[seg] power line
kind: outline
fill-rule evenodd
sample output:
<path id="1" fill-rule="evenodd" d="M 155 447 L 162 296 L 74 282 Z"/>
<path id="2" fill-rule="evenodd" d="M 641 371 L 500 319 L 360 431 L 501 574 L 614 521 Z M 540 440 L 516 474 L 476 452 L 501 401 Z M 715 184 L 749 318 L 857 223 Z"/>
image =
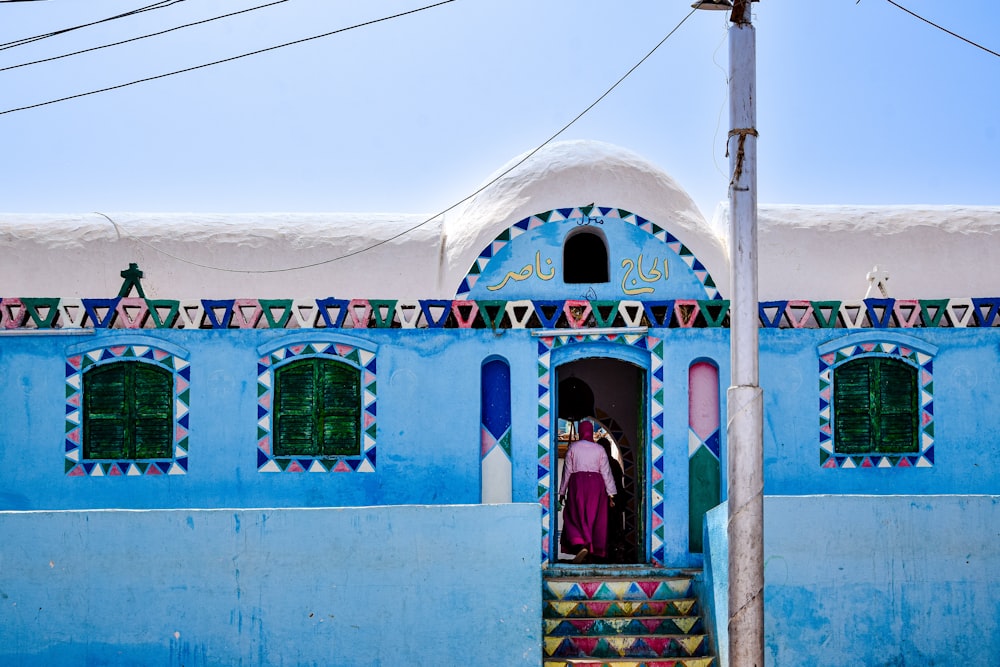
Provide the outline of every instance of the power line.
<path id="1" fill-rule="evenodd" d="M 662 46 L 698 9 L 694 8 L 649 51 L 611 86 L 566 124 L 519 160 L 471 193 L 423 221 L 387 238 L 355 251 L 324 260 L 297 266 L 274 269 L 255 270 L 251 269 L 232 269 L 204 264 L 173 255 L 139 238 L 130 237 L 135 241 L 161 254 L 181 262 L 206 269 L 230 273 L 257 274 L 281 273 L 306 269 L 328 264 L 364 253 L 391 242 L 418 229 L 449 212 L 481 193 L 525 163 L 542 149 L 561 135 L 610 94 Z M 94 212 L 104 217 L 113 225 L 120 238 L 123 230 L 105 213 Z"/>
<path id="2" fill-rule="evenodd" d="M 898 3 L 893 0 L 886 0 L 890 4 L 918 19 L 942 31 L 971 45 L 995 56 L 1000 57 L 999 53 L 960 35 L 919 15 Z"/>
<path id="3" fill-rule="evenodd" d="M 48 62 L 107 48 L 161 35 L 178 30 L 226 18 L 283 3 L 290 0 L 277 0 L 269 3 L 205 19 L 185 24 L 157 32 L 147 34 L 115 42 L 60 55 L 0 68 L 0 72 L 6 71 L 32 65 Z"/>
<path id="4" fill-rule="evenodd" d="M 1 115 L 22 111 L 123 88 L 138 84 L 165 78 L 179 74 L 190 72 L 295 45 L 331 36 L 336 34 L 417 13 L 451 3 L 457 0 L 442 0 L 432 4 L 380 18 L 371 20 L 310 37 L 300 39 L 211 62 L 173 71 L 99 89 L 21 107 L 0 111 Z"/>
<path id="5" fill-rule="evenodd" d="M 0 45 L 0 50 L 4 50 L 63 34 L 95 25 L 139 14 L 145 12 L 165 8 L 186 0 L 159 0 L 158 2 L 133 10 L 109 17 L 88 23 L 57 30 L 30 37 L 24 38 L 1 44 Z"/>

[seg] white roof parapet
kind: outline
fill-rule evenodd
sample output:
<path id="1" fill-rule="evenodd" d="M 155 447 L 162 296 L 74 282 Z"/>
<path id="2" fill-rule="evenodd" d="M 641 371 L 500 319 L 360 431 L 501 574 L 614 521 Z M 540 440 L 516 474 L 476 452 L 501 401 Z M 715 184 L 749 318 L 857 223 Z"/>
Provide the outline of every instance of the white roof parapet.
<path id="1" fill-rule="evenodd" d="M 202 298 L 231 298 L 235 295 L 251 295 L 262 298 L 281 298 L 291 294 L 301 298 L 347 295 L 352 299 L 388 295 L 398 298 L 428 298 L 453 296 L 454 286 L 438 286 L 441 224 L 440 218 L 418 227 L 428 216 L 404 214 L 289 213 L 285 214 L 109 213 L 75 215 L 0 214 L 0 250 L 4 255 L 0 276 L 6 295 L 78 297 L 115 296 L 123 283 L 118 271 L 136 262 L 144 274 L 142 283 L 149 298 L 175 298 L 180 295 Z M 293 267 L 309 267 L 290 271 L 281 270 Z"/>
<path id="2" fill-rule="evenodd" d="M 1000 206 L 955 206 L 759 205 L 758 212 L 759 288 L 761 301 L 785 299 L 852 300 L 864 297 L 868 274 L 874 266 L 891 269 L 891 296 L 905 299 L 953 298 L 956 294 L 1000 295 L 1000 273 L 995 268 L 995 258 L 1000 255 Z M 726 235 L 728 208 L 724 202 L 717 208 L 711 225 L 721 234 Z"/>

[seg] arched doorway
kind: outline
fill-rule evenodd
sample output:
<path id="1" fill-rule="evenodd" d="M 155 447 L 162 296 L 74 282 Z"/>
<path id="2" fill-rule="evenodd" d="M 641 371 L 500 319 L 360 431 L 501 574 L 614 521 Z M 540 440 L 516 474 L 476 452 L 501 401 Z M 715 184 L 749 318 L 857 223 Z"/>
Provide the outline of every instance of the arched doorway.
<path id="1" fill-rule="evenodd" d="M 585 417 L 595 425 L 595 439 L 608 438 L 612 452 L 621 467 L 622 477 L 617 501 L 622 513 L 612 512 L 608 519 L 619 524 L 608 533 L 615 537 L 609 545 L 609 554 L 598 562 L 610 564 L 647 563 L 646 534 L 646 466 L 647 382 L 645 369 L 631 362 L 613 358 L 594 356 L 569 361 L 556 367 L 555 378 L 557 413 L 553 415 L 554 443 L 557 459 L 556 480 L 561 480 L 563 461 L 579 420 Z M 560 551 L 558 539 L 561 529 L 562 512 L 555 512 L 556 538 L 552 545 L 552 560 L 556 562 L 572 560 L 572 555 Z M 580 400 L 572 401 L 562 394 L 570 393 L 587 397 L 593 406 L 580 407 Z"/>

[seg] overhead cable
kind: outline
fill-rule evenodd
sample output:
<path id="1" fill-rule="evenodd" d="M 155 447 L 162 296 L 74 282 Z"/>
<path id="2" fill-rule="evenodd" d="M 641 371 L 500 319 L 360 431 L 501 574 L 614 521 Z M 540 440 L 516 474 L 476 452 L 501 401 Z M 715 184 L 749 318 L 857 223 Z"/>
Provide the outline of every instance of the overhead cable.
<path id="1" fill-rule="evenodd" d="M 394 235 L 357 250 L 324 260 L 296 266 L 273 269 L 234 269 L 199 263 L 167 252 L 139 238 L 126 234 L 135 241 L 163 255 L 184 263 L 206 269 L 230 273 L 255 274 L 266 274 L 288 272 L 312 268 L 356 256 L 393 241 L 422 227 L 456 208 L 484 191 L 522 165 L 572 126 L 610 94 L 661 47 L 697 10 L 695 7 L 672 30 L 604 92 L 566 124 L 536 147 L 512 165 L 463 198 L 419 223 L 401 231 Z M 117 223 L 104 213 L 95 212 L 107 219 L 114 227 L 120 239 L 123 230 Z"/>
<path id="2" fill-rule="evenodd" d="M 4 67 L 0 68 L 0 72 L 56 60 L 141 40 L 161 35 L 178 30 L 202 24 L 269 7 L 289 1 L 290 0 L 276 0 L 269 3 L 185 24 L 157 32 L 147 34 L 115 42 L 47 58 Z"/>
<path id="3" fill-rule="evenodd" d="M 1000 57 L 999 53 L 960 35 L 919 15 L 898 3 L 893 0 L 886 0 L 890 4 L 918 19 L 938 29 L 971 45 L 995 56 Z"/>
<path id="4" fill-rule="evenodd" d="M 186 0 L 159 0 L 159 1 L 143 7 L 116 15 L 87 23 L 53 31 L 0 44 L 0 50 L 4 50 L 18 46 L 49 38 L 70 32 L 95 25 L 132 16 L 149 11 L 165 8 Z"/>
<path id="5" fill-rule="evenodd" d="M 296 40 L 202 64 L 107 87 L 43 102 L 0 111 L 0 115 L 13 113 L 119 89 L 180 74 L 198 70 L 248 57 L 307 42 L 409 15 L 455 2 L 457 0 L 442 0 L 435 3 L 414 9 L 360 23 L 321 34 Z"/>

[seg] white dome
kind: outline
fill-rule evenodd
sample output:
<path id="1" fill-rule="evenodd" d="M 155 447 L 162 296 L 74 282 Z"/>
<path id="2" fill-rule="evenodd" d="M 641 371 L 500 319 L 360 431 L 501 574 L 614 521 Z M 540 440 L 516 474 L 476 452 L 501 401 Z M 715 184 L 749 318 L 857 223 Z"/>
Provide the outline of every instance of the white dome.
<path id="1" fill-rule="evenodd" d="M 627 209 L 668 230 L 684 243 L 709 270 L 719 286 L 728 285 L 728 267 L 724 242 L 712 230 L 689 195 L 666 173 L 634 152 L 603 142 L 577 140 L 552 143 L 525 160 L 525 154 L 514 159 L 486 179 L 487 187 L 455 213 L 446 216 L 443 227 L 446 256 L 446 281 L 457 286 L 479 253 L 506 228 L 526 217 L 558 208 L 581 206 L 589 204 Z"/>

